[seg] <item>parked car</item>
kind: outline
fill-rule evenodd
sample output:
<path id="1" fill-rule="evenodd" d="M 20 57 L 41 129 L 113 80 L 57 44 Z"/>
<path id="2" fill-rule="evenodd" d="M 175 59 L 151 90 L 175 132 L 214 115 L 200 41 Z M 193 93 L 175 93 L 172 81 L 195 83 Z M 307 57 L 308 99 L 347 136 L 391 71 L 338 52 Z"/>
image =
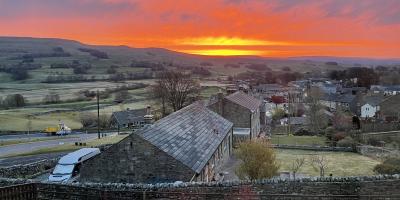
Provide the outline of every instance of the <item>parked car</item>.
<path id="1" fill-rule="evenodd" d="M 83 148 L 81 149 L 76 151 L 68 154 L 62 157 L 58 162 L 52 173 L 50 175 L 48 179 L 51 182 L 72 182 L 76 180 L 79 176 L 81 165 L 87 160 L 95 156 L 100 153 L 100 149 L 98 148 Z"/>

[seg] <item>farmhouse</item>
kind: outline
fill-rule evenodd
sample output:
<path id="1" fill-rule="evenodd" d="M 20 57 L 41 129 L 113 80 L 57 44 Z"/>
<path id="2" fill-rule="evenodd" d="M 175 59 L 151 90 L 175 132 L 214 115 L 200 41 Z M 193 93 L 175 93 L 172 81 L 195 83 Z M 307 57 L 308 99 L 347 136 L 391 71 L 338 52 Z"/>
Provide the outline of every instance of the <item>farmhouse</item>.
<path id="1" fill-rule="evenodd" d="M 251 131 L 249 131 L 248 139 L 252 139 L 257 137 L 260 132 L 260 113 L 261 101 L 240 91 L 239 91 L 225 97 L 224 97 L 222 93 L 218 93 L 217 98 L 215 101 L 209 103 L 208 107 L 215 112 L 219 114 L 228 120 L 232 122 L 235 128 L 247 128 Z"/>
<path id="2" fill-rule="evenodd" d="M 229 156 L 232 151 L 232 123 L 210 110 L 201 102 L 196 102 L 158 121 L 152 125 L 139 130 L 133 133 L 89 161 L 82 167 L 81 174 L 81 181 L 99 182 L 150 183 L 169 182 L 182 181 L 186 182 L 193 181 L 213 181 L 221 165 Z"/>
<path id="3" fill-rule="evenodd" d="M 147 107 L 149 108 L 132 110 L 128 109 L 124 111 L 113 112 L 111 116 L 111 126 L 115 128 L 133 128 L 135 129 L 140 128 L 147 124 L 151 123 L 153 120 L 153 116 L 152 116 L 150 111 L 150 107 Z"/>

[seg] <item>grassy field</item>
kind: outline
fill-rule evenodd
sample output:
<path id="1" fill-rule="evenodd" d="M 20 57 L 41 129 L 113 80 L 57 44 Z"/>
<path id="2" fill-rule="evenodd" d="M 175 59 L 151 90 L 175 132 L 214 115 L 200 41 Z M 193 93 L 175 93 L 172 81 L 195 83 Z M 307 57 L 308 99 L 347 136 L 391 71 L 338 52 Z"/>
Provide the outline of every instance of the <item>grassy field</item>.
<path id="1" fill-rule="evenodd" d="M 80 112 L 97 112 L 96 100 L 94 99 L 89 101 L 85 101 L 62 103 L 56 104 L 40 105 L 23 108 L 19 108 L 6 110 L 0 110 L 0 131 L 27 131 L 29 118 L 31 122 L 31 131 L 39 131 L 43 130 L 47 127 L 57 125 L 61 120 L 69 127 L 73 129 L 80 129 L 82 126 L 79 119 L 80 117 Z M 155 101 L 151 100 L 151 95 L 148 88 L 139 88 L 141 89 L 129 90 L 131 97 L 126 103 L 118 104 L 114 104 L 113 101 L 114 95 L 106 99 L 101 99 L 100 103 L 102 106 L 99 113 L 110 114 L 114 112 L 127 109 L 139 109 L 144 108 L 150 105 L 155 109 Z M 64 95 L 71 95 L 72 90 L 80 90 L 77 88 L 87 88 L 100 87 L 104 88 L 109 87 L 116 87 L 117 85 L 113 83 L 108 83 L 96 86 L 94 83 L 73 83 L 72 85 L 67 87 L 67 84 L 59 84 L 61 88 L 65 88 L 66 94 Z M 219 87 L 213 86 L 204 86 L 200 94 L 203 98 L 208 99 L 211 94 L 214 94 L 219 91 Z M 33 90 L 28 92 L 37 96 L 37 100 L 41 99 L 46 93 L 39 89 L 33 88 Z"/>
<path id="2" fill-rule="evenodd" d="M 325 146 L 326 144 L 326 138 L 321 136 L 301 136 L 273 135 L 271 139 L 271 142 L 274 144 L 296 145 L 312 145 Z"/>
<path id="3" fill-rule="evenodd" d="M 86 146 L 77 146 L 74 144 L 65 144 L 57 146 L 58 147 L 44 148 L 27 153 L 15 154 L 6 156 L 6 157 L 25 156 L 42 154 L 58 152 L 63 152 L 72 151 L 83 148 L 84 147 L 91 147 L 109 144 L 113 144 L 118 142 L 128 136 L 128 134 L 124 135 L 117 135 L 104 137 L 100 139 L 96 139 L 86 142 Z"/>
<path id="4" fill-rule="evenodd" d="M 277 149 L 276 152 L 277 159 L 280 164 L 280 170 L 278 171 L 285 172 L 283 171 L 289 172 L 293 161 L 297 158 L 305 157 L 306 162 L 303 166 L 298 173 L 311 176 L 319 176 L 319 172 L 314 169 L 310 163 L 310 158 L 315 155 L 323 155 L 327 160 L 327 164 L 326 175 L 332 174 L 334 176 L 355 176 L 372 175 L 374 174 L 373 169 L 379 162 L 370 158 L 355 153 L 347 152 L 324 152 L 318 151 L 296 150 L 291 150 Z"/>

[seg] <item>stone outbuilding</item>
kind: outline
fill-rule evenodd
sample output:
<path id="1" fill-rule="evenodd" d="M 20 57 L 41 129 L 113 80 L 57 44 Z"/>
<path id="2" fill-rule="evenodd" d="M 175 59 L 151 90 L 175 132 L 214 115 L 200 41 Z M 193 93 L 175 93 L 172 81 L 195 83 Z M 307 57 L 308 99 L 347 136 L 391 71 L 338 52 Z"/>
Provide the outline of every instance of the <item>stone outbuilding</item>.
<path id="1" fill-rule="evenodd" d="M 153 123 L 153 115 L 151 115 L 151 109 L 152 108 L 148 107 L 147 108 L 131 110 L 129 109 L 122 111 L 113 112 L 111 116 L 110 125 L 114 128 L 129 128 L 136 129 L 141 128 L 147 124 L 149 124 Z"/>
<path id="2" fill-rule="evenodd" d="M 243 92 L 239 91 L 224 97 L 222 93 L 218 93 L 217 98 L 212 101 L 210 101 L 208 107 L 222 116 L 233 123 L 234 128 L 242 128 L 239 130 L 244 130 L 243 128 L 249 129 L 247 138 L 250 139 L 256 138 L 260 133 L 260 113 L 261 101 Z M 240 137 L 243 138 L 243 131 L 240 131 Z"/>
<path id="3" fill-rule="evenodd" d="M 217 177 L 220 167 L 228 158 L 232 151 L 232 123 L 209 109 L 201 102 L 196 102 L 158 121 L 152 125 L 143 128 L 133 133 L 95 157 L 87 161 L 82 167 L 80 181 L 85 182 L 112 182 L 135 183 L 153 183 L 183 181 L 183 182 L 196 181 L 212 181 Z"/>

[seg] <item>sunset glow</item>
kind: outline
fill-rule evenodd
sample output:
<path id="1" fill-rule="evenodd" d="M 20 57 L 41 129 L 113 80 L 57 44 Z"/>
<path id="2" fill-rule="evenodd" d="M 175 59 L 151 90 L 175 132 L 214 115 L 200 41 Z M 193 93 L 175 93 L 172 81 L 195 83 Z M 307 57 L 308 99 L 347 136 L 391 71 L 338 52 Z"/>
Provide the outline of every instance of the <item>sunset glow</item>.
<path id="1" fill-rule="evenodd" d="M 153 0 L 57 0 L 0 0 L 0 36 L 21 36 L 71 39 L 90 44 L 109 45 L 127 45 L 133 47 L 159 47 L 181 52 L 205 55 L 255 55 L 277 57 L 304 56 L 335 56 L 385 58 L 400 58 L 400 0 L 350 0 L 346 1 L 332 0 L 300 0 L 296 1 L 284 0 L 259 1 L 233 0 L 176 1 L 170 0 L 161 1 Z"/>
<path id="2" fill-rule="evenodd" d="M 290 43 L 282 42 L 265 41 L 261 40 L 250 39 L 246 39 L 234 37 L 204 37 L 200 38 L 188 38 L 184 39 L 177 43 L 184 45 L 191 45 L 208 46 L 206 45 L 213 46 L 249 46 L 270 45 L 290 45 Z"/>
<path id="3" fill-rule="evenodd" d="M 193 54 L 204 55 L 221 56 L 230 56 L 249 55 L 262 55 L 266 52 L 263 51 L 249 50 L 228 49 L 205 49 L 201 50 L 183 50 L 181 51 L 186 53 Z"/>

